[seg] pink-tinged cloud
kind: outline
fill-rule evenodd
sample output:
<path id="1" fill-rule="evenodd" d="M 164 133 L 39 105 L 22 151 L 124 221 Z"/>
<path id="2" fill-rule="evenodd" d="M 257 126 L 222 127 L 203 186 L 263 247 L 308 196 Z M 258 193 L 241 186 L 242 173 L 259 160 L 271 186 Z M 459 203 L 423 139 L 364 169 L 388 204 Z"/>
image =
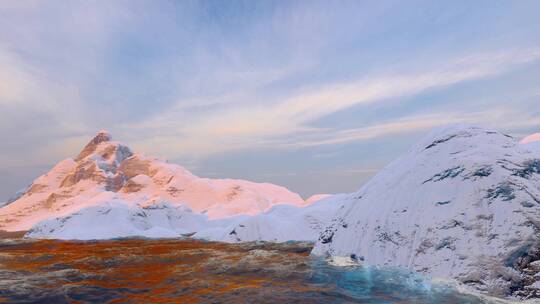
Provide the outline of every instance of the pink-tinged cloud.
<path id="1" fill-rule="evenodd" d="M 520 143 L 525 144 L 533 142 L 540 142 L 540 133 L 537 133 L 527 136 L 520 141 Z"/>

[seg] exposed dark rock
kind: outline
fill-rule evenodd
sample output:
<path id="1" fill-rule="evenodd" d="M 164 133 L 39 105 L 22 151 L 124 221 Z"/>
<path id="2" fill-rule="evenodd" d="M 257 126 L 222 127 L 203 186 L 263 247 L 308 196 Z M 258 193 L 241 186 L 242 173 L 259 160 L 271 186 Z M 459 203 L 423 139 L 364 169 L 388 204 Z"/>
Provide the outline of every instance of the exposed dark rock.
<path id="1" fill-rule="evenodd" d="M 227 200 L 230 201 L 232 200 L 237 196 L 243 191 L 242 187 L 241 187 L 237 185 L 237 186 L 232 187 L 230 192 L 227 195 Z"/>
<path id="2" fill-rule="evenodd" d="M 378 234 L 378 237 L 379 241 L 384 242 L 388 242 L 392 243 L 396 245 L 399 245 L 399 242 L 394 239 L 389 233 L 385 232 L 382 232 Z"/>
<path id="3" fill-rule="evenodd" d="M 96 150 L 96 148 L 100 143 L 105 142 L 111 141 L 112 139 L 111 135 L 108 132 L 104 131 L 100 131 L 83 149 L 80 153 L 76 158 L 77 161 L 82 159 L 91 154 Z"/>
<path id="4" fill-rule="evenodd" d="M 492 172 L 493 170 L 491 166 L 487 166 L 480 168 L 474 171 L 472 175 L 476 177 L 485 177 L 489 176 Z"/>
<path id="5" fill-rule="evenodd" d="M 510 201 L 516 198 L 514 191 L 510 182 L 503 182 L 499 184 L 494 188 L 490 189 L 487 190 L 486 198 L 490 199 L 491 200 L 501 197 L 503 201 Z"/>
<path id="6" fill-rule="evenodd" d="M 453 219 L 451 219 L 448 223 L 442 226 L 441 229 L 450 229 L 452 228 L 464 226 L 464 223 L 461 221 Z"/>
<path id="7" fill-rule="evenodd" d="M 513 175 L 528 179 L 529 178 L 534 174 L 540 174 L 540 159 L 533 159 L 525 161 L 522 165 L 521 165 L 519 169 L 515 169 Z"/>
<path id="8" fill-rule="evenodd" d="M 459 135 L 455 134 L 445 138 L 437 140 L 432 143 L 425 148 L 425 150 L 429 149 L 436 146 L 437 145 L 448 141 L 458 136 Z"/>
<path id="9" fill-rule="evenodd" d="M 534 206 L 534 204 L 530 202 L 524 201 L 520 203 L 523 207 L 530 208 Z"/>
<path id="10" fill-rule="evenodd" d="M 330 229 L 325 229 L 321 234 L 319 238 L 319 241 L 324 244 L 331 243 L 334 235 L 334 231 Z"/>
<path id="11" fill-rule="evenodd" d="M 511 286 L 510 293 L 524 299 L 535 298 L 539 297 L 540 291 L 538 288 L 531 286 L 536 282 L 540 280 L 540 279 L 537 275 L 538 274 L 540 259 L 540 238 L 530 243 L 515 250 L 506 260 L 506 265 L 521 273 L 520 279 Z"/>
<path id="12" fill-rule="evenodd" d="M 455 178 L 465 170 L 466 169 L 460 166 L 456 166 L 458 167 L 451 168 L 444 171 L 435 175 L 429 179 L 423 182 L 423 184 L 424 184 L 431 181 L 432 182 L 437 182 L 443 180 L 447 178 Z"/>
<path id="13" fill-rule="evenodd" d="M 145 217 L 145 218 L 149 216 L 143 211 L 144 212 L 139 212 L 135 213 L 135 216 L 144 217 Z"/>
<path id="14" fill-rule="evenodd" d="M 440 250 L 444 248 L 447 248 L 451 250 L 455 250 L 455 244 L 454 246 L 455 239 L 451 237 L 447 237 L 443 239 L 442 239 L 440 243 L 435 247 L 435 250 Z"/>
<path id="15" fill-rule="evenodd" d="M 75 172 L 66 176 L 62 182 L 61 181 L 60 187 L 69 187 L 74 185 L 83 180 L 91 180 L 95 181 L 99 183 L 106 182 L 106 177 L 102 174 L 100 174 L 100 170 L 97 167 L 95 162 L 84 162 L 77 167 Z"/>
<path id="16" fill-rule="evenodd" d="M 106 190 L 116 192 L 120 191 L 125 184 L 126 183 L 126 179 L 125 175 L 121 172 L 119 172 L 111 178 L 107 178 L 106 185 Z"/>

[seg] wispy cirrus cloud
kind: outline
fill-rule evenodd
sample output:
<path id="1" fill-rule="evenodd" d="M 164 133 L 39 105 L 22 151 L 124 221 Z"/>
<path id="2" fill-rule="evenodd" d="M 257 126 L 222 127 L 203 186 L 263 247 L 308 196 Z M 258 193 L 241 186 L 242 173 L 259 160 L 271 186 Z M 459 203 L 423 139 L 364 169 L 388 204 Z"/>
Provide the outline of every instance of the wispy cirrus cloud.
<path id="1" fill-rule="evenodd" d="M 406 98 L 430 90 L 434 90 L 460 83 L 492 77 L 508 72 L 520 65 L 540 60 L 540 49 L 530 49 L 478 54 L 459 58 L 446 58 L 425 65 L 429 66 L 427 70 L 397 71 L 391 75 L 383 75 L 365 76 L 360 79 L 313 88 L 304 88 L 279 99 L 257 103 L 251 102 L 229 104 L 227 108 L 211 109 L 182 120 L 177 120 L 182 114 L 183 108 L 161 114 L 139 124 L 148 130 L 154 129 L 153 134 L 166 134 L 154 136 L 146 142 L 142 140 L 139 145 L 165 152 L 170 155 L 193 155 L 206 156 L 233 150 L 272 146 L 277 147 L 294 147 L 341 143 L 427 129 L 444 124 L 462 122 L 475 122 L 480 123 L 495 113 L 465 113 L 425 115 L 406 117 L 391 122 L 347 130 L 336 130 L 313 127 L 311 123 L 323 117 L 354 106 L 367 105 L 397 98 Z M 130 125 L 125 128 L 132 129 L 138 126 Z"/>
<path id="2" fill-rule="evenodd" d="M 516 129 L 540 126 L 540 118 L 533 115 L 529 115 L 525 109 L 518 110 L 510 107 L 500 107 L 481 111 L 467 113 L 453 112 L 437 113 L 421 115 L 413 115 L 386 122 L 382 122 L 371 125 L 365 127 L 341 130 L 322 130 L 313 134 L 289 138 L 286 140 L 270 141 L 266 143 L 269 146 L 286 147 L 296 148 L 325 145 L 341 144 L 351 142 L 386 137 L 432 129 L 436 127 L 451 124 L 465 123 L 486 126 L 495 126 L 505 129 Z"/>
<path id="3" fill-rule="evenodd" d="M 538 109 L 540 26 L 536 13 L 540 7 L 533 0 L 494 5 L 448 2 L 341 1 L 338 5 L 324 1 L 297 2 L 201 1 L 165 2 L 139 1 L 66 2 L 21 0 L 0 2 L 0 140 L 2 147 L 0 166 L 7 173 L 0 175 L 0 197 L 12 193 L 56 161 L 74 154 L 98 129 L 109 129 L 116 138 L 145 153 L 171 159 L 203 171 L 219 171 L 219 164 L 231 162 L 230 174 L 222 176 L 255 177 L 270 163 L 267 171 L 279 177 L 280 171 L 297 173 L 294 178 L 285 175 L 271 181 L 310 190 L 321 172 L 310 174 L 306 168 L 315 167 L 324 172 L 342 172 L 351 167 L 361 169 L 370 166 L 379 167 L 397 155 L 383 151 L 399 151 L 400 139 L 416 140 L 413 135 L 440 124 L 456 122 L 483 123 L 524 135 L 540 126 Z M 323 192 L 354 190 L 357 183 L 352 173 L 338 178 L 327 188 L 328 178 L 317 184 Z M 247 165 L 245 155 L 251 153 L 261 159 Z M 369 164 L 358 163 L 357 154 L 362 153 Z M 378 144 L 383 145 L 375 153 L 371 147 Z M 344 155 L 350 149 L 356 152 Z"/>

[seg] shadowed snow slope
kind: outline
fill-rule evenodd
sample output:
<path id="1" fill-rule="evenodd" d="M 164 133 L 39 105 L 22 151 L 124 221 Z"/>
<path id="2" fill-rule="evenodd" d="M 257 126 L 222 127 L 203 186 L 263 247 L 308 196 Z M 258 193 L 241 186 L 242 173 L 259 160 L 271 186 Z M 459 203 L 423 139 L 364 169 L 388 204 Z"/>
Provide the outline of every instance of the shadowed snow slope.
<path id="1" fill-rule="evenodd" d="M 336 214 L 331 223 L 321 234 L 313 252 L 315 254 L 349 258 L 365 264 L 404 267 L 435 277 L 455 279 L 475 288 L 499 296 L 538 297 L 538 290 L 540 250 L 540 152 L 518 143 L 514 138 L 501 133 L 472 126 L 458 125 L 435 130 L 405 155 L 389 165 L 358 191 L 342 199 L 346 206 Z"/>
<path id="2" fill-rule="evenodd" d="M 130 202 L 123 201 L 118 194 L 111 192 L 103 192 L 94 199 L 100 203 L 80 210 L 65 216 L 49 219 L 35 224 L 25 236 L 33 238 L 70 239 L 88 240 L 93 239 L 107 239 L 125 237 L 171 238 L 188 235 L 194 238 L 232 243 L 237 243 L 251 241 L 269 241 L 273 242 L 300 241 L 316 241 L 323 228 L 328 225 L 331 218 L 342 205 L 340 195 L 318 201 L 308 207 L 300 207 L 284 204 L 272 207 L 269 211 L 255 216 L 241 215 L 220 219 L 210 219 L 204 214 L 196 213 L 181 205 L 174 206 L 165 202 L 160 203 Z"/>
<path id="3" fill-rule="evenodd" d="M 218 220 L 208 221 L 206 215 L 194 213 L 189 209 L 183 206 L 173 206 L 167 203 L 156 203 L 148 205 L 142 204 L 129 204 L 116 198 L 114 194 L 104 193 L 108 198 L 101 198 L 104 203 L 86 208 L 66 216 L 47 220 L 39 223 L 29 230 L 25 237 L 35 238 L 91 240 L 96 239 L 107 239 L 127 237 L 168 238 L 173 238 L 192 233 L 196 231 L 213 228 L 223 230 L 242 216 Z"/>
<path id="4" fill-rule="evenodd" d="M 210 219 L 224 218 L 242 214 L 253 215 L 266 211 L 278 204 L 289 204 L 303 207 L 306 203 L 300 196 L 282 187 L 266 183 L 256 183 L 240 180 L 199 178 L 180 166 L 156 159 L 133 153 L 128 147 L 112 140 L 110 134 L 102 130 L 93 138 L 75 158 L 63 160 L 47 173 L 35 180 L 29 188 L 16 196 L 15 200 L 4 207 L 0 208 L 0 230 L 14 231 L 30 229 L 36 223 L 53 218 L 66 216 L 79 211 L 85 208 L 105 204 L 111 201 L 119 202 L 130 210 L 140 204 L 149 205 L 166 202 L 172 206 L 183 205 L 197 213 L 203 213 Z"/>
<path id="5" fill-rule="evenodd" d="M 223 241 L 233 243 L 252 241 L 260 241 L 283 242 L 292 240 L 299 241 L 316 241 L 321 231 L 328 225 L 330 220 L 337 211 L 345 203 L 341 198 L 345 195 L 334 195 L 315 202 L 311 205 L 304 207 L 300 207 L 289 205 L 279 205 L 264 213 L 251 217 L 247 217 L 236 222 L 225 230 L 213 228 L 201 231 L 195 234 L 193 237 L 216 241 Z"/>

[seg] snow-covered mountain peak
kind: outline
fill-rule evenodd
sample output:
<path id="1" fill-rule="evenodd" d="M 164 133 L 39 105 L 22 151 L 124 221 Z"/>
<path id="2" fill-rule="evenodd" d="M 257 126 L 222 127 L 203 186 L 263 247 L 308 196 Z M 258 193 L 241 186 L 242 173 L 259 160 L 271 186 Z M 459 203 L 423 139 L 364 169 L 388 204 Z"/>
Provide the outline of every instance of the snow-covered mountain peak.
<path id="1" fill-rule="evenodd" d="M 376 187 L 396 184 L 403 185 L 404 181 L 410 181 L 414 183 L 406 186 L 421 189 L 427 187 L 445 187 L 447 182 L 459 181 L 458 177 L 465 180 L 472 179 L 476 181 L 493 174 L 496 178 L 506 174 L 509 170 L 520 171 L 519 166 L 528 166 L 524 162 L 535 156 L 530 150 L 519 144 L 515 138 L 495 130 L 487 129 L 475 125 L 457 124 L 434 129 L 426 135 L 405 154 L 391 163 L 372 179 L 354 195 L 361 196 L 364 189 L 380 184 Z M 445 182 L 432 184 L 428 182 L 441 182 Z M 441 193 L 438 189 L 434 191 Z"/>
<path id="2" fill-rule="evenodd" d="M 355 200 L 335 216 L 332 224 L 321 235 L 313 253 L 350 257 L 371 265 L 398 266 L 405 267 L 436 277 L 455 279 L 496 295 L 528 295 L 535 280 L 525 270 L 531 262 L 540 259 L 540 224 L 537 219 L 540 215 L 540 154 L 526 148 L 515 139 L 497 131 L 466 125 L 456 125 L 435 130 L 425 137 L 407 153 L 386 167 L 358 191 L 346 199 Z"/>
<path id="3" fill-rule="evenodd" d="M 415 152 L 438 153 L 445 150 L 458 152 L 463 150 L 482 149 L 487 145 L 493 146 L 497 145 L 504 148 L 518 144 L 515 138 L 495 130 L 486 129 L 478 126 L 465 124 L 453 124 L 455 125 L 446 126 L 434 129 L 414 146 L 413 151 Z"/>
<path id="4" fill-rule="evenodd" d="M 305 201 L 298 195 L 283 187 L 265 183 L 255 183 L 243 180 L 225 179 L 209 179 L 197 177 L 181 166 L 132 152 L 127 146 L 112 140 L 112 136 L 107 131 L 100 131 L 82 150 L 76 157 L 61 161 L 47 173 L 36 179 L 28 189 L 16 197 L 15 201 L 0 209 L 0 230 L 27 230 L 36 223 L 50 218 L 64 216 L 84 208 L 104 203 L 111 199 L 124 201 L 128 205 L 144 203 L 149 204 L 164 202 L 177 206 L 182 204 L 199 213 L 203 212 L 210 218 L 220 218 L 243 214 L 253 215 L 267 210 L 277 204 L 305 205 Z"/>
<path id="5" fill-rule="evenodd" d="M 90 148 L 95 147 L 100 144 L 104 142 L 107 142 L 112 141 L 112 137 L 110 133 L 109 132 L 105 130 L 101 130 L 90 140 L 83 150 L 92 149 Z"/>
<path id="6" fill-rule="evenodd" d="M 112 141 L 112 137 L 109 132 L 105 131 L 99 131 L 96 135 L 83 149 L 74 160 L 79 161 L 86 159 L 91 158 L 95 160 L 99 160 L 104 161 L 112 165 L 113 163 L 118 164 L 128 157 L 133 154 L 130 149 L 126 146 L 122 145 L 121 143 Z"/>

